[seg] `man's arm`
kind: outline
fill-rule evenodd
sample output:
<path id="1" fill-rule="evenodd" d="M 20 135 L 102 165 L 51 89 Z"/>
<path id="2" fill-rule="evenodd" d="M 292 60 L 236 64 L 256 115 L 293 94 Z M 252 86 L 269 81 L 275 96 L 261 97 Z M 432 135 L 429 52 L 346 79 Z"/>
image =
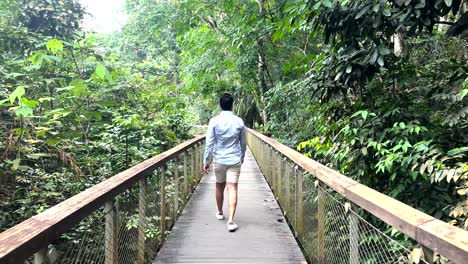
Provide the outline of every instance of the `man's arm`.
<path id="1" fill-rule="evenodd" d="M 204 156 L 204 162 L 203 167 L 205 172 L 209 172 L 208 171 L 210 164 L 211 159 L 215 141 L 214 132 L 214 125 L 211 119 L 208 126 L 208 129 L 206 135 L 206 142 Z"/>
<path id="2" fill-rule="evenodd" d="M 240 138 L 241 154 L 241 162 L 243 163 L 245 155 L 246 149 L 246 129 L 244 125 L 243 126 L 240 134 Z"/>

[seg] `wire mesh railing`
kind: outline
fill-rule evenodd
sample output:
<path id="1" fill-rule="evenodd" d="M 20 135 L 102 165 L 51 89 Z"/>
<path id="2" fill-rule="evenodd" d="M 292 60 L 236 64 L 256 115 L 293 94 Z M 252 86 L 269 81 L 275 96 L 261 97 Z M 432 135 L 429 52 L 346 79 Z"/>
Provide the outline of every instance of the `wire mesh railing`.
<path id="1" fill-rule="evenodd" d="M 277 198 L 288 221 L 310 262 L 331 264 L 346 263 L 356 264 L 361 263 L 432 263 L 433 251 L 442 254 L 454 263 L 465 263 L 468 258 L 468 232 L 442 222 L 369 188 L 365 187 L 277 142 L 252 130 L 248 130 L 247 139 L 249 146 L 272 190 Z M 384 231 L 390 225 L 401 232 L 405 239 L 394 239 Z M 415 244 L 420 244 L 426 253 L 419 257 L 413 253 Z M 428 224 L 438 225 L 437 231 L 429 230 L 424 226 Z"/>
<path id="2" fill-rule="evenodd" d="M 89 263 L 93 264 L 104 263 L 152 263 L 159 249 L 202 175 L 202 157 L 204 146 L 204 137 L 198 137 L 192 140 L 142 163 L 99 184 L 51 209 L 24 222 L 0 234 L 0 263 L 64 263 L 68 264 Z M 60 211 L 60 215 L 52 213 Z M 29 232 L 29 236 L 23 236 Z"/>

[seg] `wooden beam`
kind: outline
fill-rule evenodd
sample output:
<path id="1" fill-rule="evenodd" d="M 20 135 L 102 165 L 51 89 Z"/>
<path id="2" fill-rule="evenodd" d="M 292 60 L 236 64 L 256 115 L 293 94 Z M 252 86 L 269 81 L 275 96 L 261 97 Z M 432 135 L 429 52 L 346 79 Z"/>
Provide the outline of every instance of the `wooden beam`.
<path id="1" fill-rule="evenodd" d="M 157 167 L 183 152 L 195 144 L 204 140 L 204 136 L 198 136 L 191 140 L 177 146 L 167 151 L 145 161 L 110 178 L 78 194 L 55 206 L 7 230 L 0 234 L 0 263 L 21 263 L 35 252 L 56 239 L 62 234 L 117 195 L 131 187 L 141 179 L 152 173 Z"/>

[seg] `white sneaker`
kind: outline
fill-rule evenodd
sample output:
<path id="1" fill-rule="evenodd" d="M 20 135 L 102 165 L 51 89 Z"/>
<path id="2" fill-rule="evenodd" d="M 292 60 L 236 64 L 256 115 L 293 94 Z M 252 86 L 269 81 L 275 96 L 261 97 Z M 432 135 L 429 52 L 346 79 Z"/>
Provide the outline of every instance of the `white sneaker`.
<path id="1" fill-rule="evenodd" d="M 216 214 L 216 218 L 219 220 L 223 220 L 224 218 L 224 216 L 222 212 L 217 212 Z"/>
<path id="2" fill-rule="evenodd" d="M 238 227 L 234 222 L 228 222 L 227 226 L 229 231 L 232 232 L 236 231 Z"/>

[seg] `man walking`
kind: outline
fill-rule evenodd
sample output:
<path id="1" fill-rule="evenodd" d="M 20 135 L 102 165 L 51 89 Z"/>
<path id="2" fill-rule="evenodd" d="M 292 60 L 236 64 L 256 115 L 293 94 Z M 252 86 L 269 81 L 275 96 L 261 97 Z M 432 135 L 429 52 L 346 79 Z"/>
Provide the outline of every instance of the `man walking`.
<path id="1" fill-rule="evenodd" d="M 229 231 L 233 232 L 238 228 L 234 221 L 234 217 L 237 205 L 237 201 L 238 181 L 240 174 L 241 165 L 244 159 L 246 148 L 246 135 L 243 120 L 237 116 L 232 112 L 233 102 L 233 97 L 229 94 L 225 93 L 220 98 L 220 105 L 222 112 L 210 120 L 206 137 L 206 144 L 204 156 L 204 171 L 208 173 L 210 166 L 210 161 L 213 156 L 213 167 L 216 180 L 216 198 L 217 208 L 216 217 L 219 221 L 224 219 L 223 211 L 224 191 L 226 184 L 228 191 L 229 217 L 227 226 Z"/>

